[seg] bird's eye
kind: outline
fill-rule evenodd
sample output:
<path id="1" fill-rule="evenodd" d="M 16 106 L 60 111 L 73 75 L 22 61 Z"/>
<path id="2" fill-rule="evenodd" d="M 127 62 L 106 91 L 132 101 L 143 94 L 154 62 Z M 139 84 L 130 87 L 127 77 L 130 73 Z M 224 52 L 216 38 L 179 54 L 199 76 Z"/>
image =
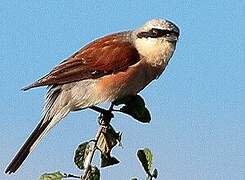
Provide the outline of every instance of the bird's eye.
<path id="1" fill-rule="evenodd" d="M 151 32 L 154 37 L 157 37 L 159 35 L 159 31 L 156 29 L 152 29 Z"/>

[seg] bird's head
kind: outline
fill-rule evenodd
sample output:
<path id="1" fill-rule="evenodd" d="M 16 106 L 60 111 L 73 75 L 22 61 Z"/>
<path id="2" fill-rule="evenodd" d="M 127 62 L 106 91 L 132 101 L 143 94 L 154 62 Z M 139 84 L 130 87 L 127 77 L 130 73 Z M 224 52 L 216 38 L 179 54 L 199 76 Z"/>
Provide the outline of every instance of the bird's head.
<path id="1" fill-rule="evenodd" d="M 141 39 L 143 38 L 151 40 L 154 39 L 159 39 L 163 41 L 165 41 L 176 42 L 178 39 L 180 31 L 178 27 L 173 23 L 167 20 L 161 19 L 154 19 L 145 23 L 144 26 L 136 30 L 136 34 L 137 38 Z"/>
<path id="2" fill-rule="evenodd" d="M 141 55 L 142 55 L 150 59 L 162 59 L 168 61 L 172 55 L 173 52 L 175 48 L 176 43 L 179 37 L 180 31 L 178 27 L 173 23 L 167 20 L 161 19 L 154 19 L 147 22 L 141 27 L 133 31 L 134 41 L 135 46 Z"/>

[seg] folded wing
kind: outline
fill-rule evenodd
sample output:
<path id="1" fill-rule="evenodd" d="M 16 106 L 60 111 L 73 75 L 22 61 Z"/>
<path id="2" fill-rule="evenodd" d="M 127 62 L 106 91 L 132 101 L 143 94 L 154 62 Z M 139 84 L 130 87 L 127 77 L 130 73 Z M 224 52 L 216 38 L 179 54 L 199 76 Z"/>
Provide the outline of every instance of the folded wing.
<path id="1" fill-rule="evenodd" d="M 116 73 L 120 71 L 124 71 L 130 66 L 137 63 L 140 60 L 138 52 L 134 46 L 127 40 L 126 33 L 119 33 L 110 35 L 94 41 L 83 48 L 57 66 L 48 74 L 42 78 L 30 85 L 24 88 L 23 90 L 27 90 L 36 87 L 50 85 L 55 85 L 73 82 L 93 78 L 91 79 L 95 79 L 109 74 Z"/>

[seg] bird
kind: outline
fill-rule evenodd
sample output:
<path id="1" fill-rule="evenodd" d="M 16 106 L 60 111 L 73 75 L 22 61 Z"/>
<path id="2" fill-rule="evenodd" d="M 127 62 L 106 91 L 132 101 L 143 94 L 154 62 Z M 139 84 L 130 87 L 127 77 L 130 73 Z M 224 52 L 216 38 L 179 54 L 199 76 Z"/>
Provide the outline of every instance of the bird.
<path id="1" fill-rule="evenodd" d="M 97 39 L 89 43 L 56 66 L 46 75 L 33 83 L 23 88 L 24 91 L 41 86 L 47 86 L 48 89 L 41 119 L 31 134 L 27 139 L 13 159 L 7 167 L 5 173 L 15 173 L 27 157 L 47 133 L 70 112 L 81 110 L 106 102 L 113 102 L 120 98 L 131 95 L 135 95 L 145 88 L 146 86 L 161 75 L 165 69 L 175 50 L 180 33 L 179 27 L 169 20 L 159 18 L 147 21 L 144 25 L 134 30 L 124 31 L 111 34 L 105 36 Z"/>

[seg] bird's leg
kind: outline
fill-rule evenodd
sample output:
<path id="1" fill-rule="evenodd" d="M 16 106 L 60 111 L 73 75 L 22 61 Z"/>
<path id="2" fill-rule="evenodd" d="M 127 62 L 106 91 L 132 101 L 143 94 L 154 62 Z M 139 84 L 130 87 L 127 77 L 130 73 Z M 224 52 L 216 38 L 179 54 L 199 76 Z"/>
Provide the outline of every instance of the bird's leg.
<path id="1" fill-rule="evenodd" d="M 111 104 L 110 108 L 108 110 L 101 108 L 97 106 L 93 106 L 89 107 L 91 109 L 97 112 L 102 113 L 100 114 L 104 117 L 99 119 L 101 119 L 105 120 L 104 121 L 108 119 L 108 120 L 114 117 L 113 113 L 112 115 L 113 106 L 115 105 Z M 100 123 L 102 123 L 101 121 Z"/>
<path id="2" fill-rule="evenodd" d="M 97 106 L 93 106 L 89 107 L 89 108 L 102 114 L 106 112 L 107 110 L 99 107 Z"/>

